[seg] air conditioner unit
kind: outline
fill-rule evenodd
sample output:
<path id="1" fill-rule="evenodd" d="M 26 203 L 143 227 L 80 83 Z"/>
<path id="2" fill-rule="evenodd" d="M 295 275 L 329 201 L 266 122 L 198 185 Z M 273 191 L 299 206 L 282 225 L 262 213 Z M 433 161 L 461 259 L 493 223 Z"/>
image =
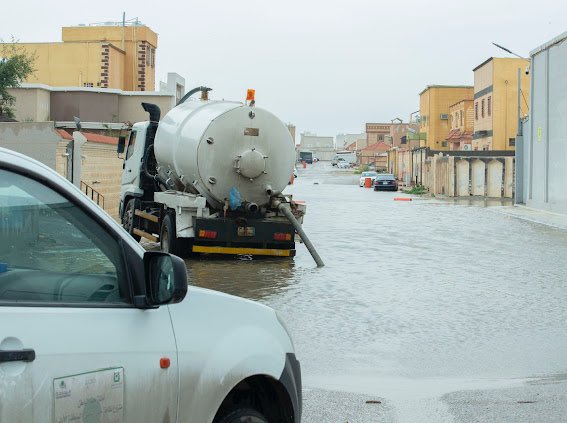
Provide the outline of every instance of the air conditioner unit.
<path id="1" fill-rule="evenodd" d="M 448 120 L 449 116 L 448 114 L 440 114 L 440 119 L 443 120 Z"/>
<path id="2" fill-rule="evenodd" d="M 472 149 L 472 148 L 471 144 L 464 144 L 462 149 L 464 150 L 462 151 L 471 151 Z"/>

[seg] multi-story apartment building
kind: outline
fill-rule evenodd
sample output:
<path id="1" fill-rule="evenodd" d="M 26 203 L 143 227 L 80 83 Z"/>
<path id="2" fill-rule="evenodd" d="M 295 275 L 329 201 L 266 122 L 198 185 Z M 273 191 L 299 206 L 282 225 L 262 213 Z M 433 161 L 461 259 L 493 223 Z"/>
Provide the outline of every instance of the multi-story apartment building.
<path id="1" fill-rule="evenodd" d="M 462 100 L 473 100 L 474 88 L 470 86 L 428 85 L 420 94 L 420 139 L 425 141 L 425 146 L 431 149 L 438 150 L 449 150 L 449 143 L 447 140 L 450 130 L 449 110 L 450 106 Z"/>
<path id="2" fill-rule="evenodd" d="M 528 113 L 530 79 L 525 70 L 529 63 L 528 59 L 512 58 L 490 58 L 474 69 L 474 133 L 471 147 L 475 150 L 515 150 L 515 138 L 517 131 L 518 92 L 517 88 L 518 82 L 518 69 L 520 69 L 520 84 L 521 88 L 520 105 L 522 116 Z"/>
<path id="3" fill-rule="evenodd" d="M 471 150 L 472 137 L 474 130 L 474 121 L 473 100 L 462 100 L 449 107 L 449 120 L 451 128 L 450 132 L 447 138 L 450 150 Z"/>
<path id="4" fill-rule="evenodd" d="M 86 26 L 85 25 L 62 28 L 62 42 L 18 43 L 17 48 L 23 48 L 27 53 L 35 55 L 35 72 L 23 82 L 44 84 L 49 86 L 58 87 L 66 86 L 73 87 L 112 88 L 128 91 L 155 91 L 155 68 L 157 41 L 157 34 L 148 27 L 137 22 L 126 25 L 109 23 L 104 25 Z"/>

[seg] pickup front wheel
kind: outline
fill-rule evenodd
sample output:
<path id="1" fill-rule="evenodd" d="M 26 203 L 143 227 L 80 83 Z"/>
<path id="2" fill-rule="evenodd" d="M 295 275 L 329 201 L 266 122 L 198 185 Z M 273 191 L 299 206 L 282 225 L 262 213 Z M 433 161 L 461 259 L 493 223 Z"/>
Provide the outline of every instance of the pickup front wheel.
<path id="1" fill-rule="evenodd" d="M 267 419 L 260 413 L 253 409 L 249 408 L 241 408 L 229 413 L 218 422 L 221 423 L 269 423 Z"/>

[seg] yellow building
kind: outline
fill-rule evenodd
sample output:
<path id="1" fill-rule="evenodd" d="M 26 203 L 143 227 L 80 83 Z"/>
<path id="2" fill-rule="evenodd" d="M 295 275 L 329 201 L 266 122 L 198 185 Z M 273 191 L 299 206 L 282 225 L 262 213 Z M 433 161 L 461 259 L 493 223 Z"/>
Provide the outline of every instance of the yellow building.
<path id="1" fill-rule="evenodd" d="M 28 53 L 35 54 L 36 58 L 34 65 L 35 71 L 25 82 L 57 86 L 112 88 L 128 91 L 155 91 L 155 61 L 158 35 L 146 26 L 139 24 L 131 24 L 126 26 L 119 25 L 62 27 L 62 42 L 50 43 L 18 43 L 18 46 L 24 48 Z"/>
<path id="2" fill-rule="evenodd" d="M 471 150 L 472 137 L 474 130 L 474 121 L 473 100 L 462 100 L 449 107 L 449 118 L 451 130 L 447 138 L 450 150 Z"/>
<path id="3" fill-rule="evenodd" d="M 490 58 L 474 69 L 474 132 L 472 146 L 473 150 L 514 150 L 517 131 L 517 112 L 518 108 L 517 91 L 517 79 L 518 69 L 520 69 L 521 83 L 520 107 L 522 116 L 527 115 L 528 111 L 530 84 L 530 79 L 525 70 L 529 63 L 527 59 L 513 58 Z"/>
<path id="4" fill-rule="evenodd" d="M 474 88 L 471 86 L 461 86 L 429 85 L 420 94 L 420 139 L 425 141 L 425 146 L 434 150 L 449 150 L 449 144 L 447 140 L 450 130 L 449 107 L 459 101 L 473 99 Z"/>

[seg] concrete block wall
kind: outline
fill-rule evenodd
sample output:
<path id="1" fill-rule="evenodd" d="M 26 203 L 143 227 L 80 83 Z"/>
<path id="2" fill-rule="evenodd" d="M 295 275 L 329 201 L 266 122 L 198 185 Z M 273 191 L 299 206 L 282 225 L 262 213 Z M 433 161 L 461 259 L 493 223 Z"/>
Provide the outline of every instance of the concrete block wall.
<path id="1" fill-rule="evenodd" d="M 83 145 L 82 152 L 82 164 L 81 181 L 87 184 L 104 197 L 104 210 L 115 219 L 118 220 L 118 210 L 122 172 L 122 165 L 123 161 L 117 157 L 116 149 L 115 145 L 88 142 Z M 68 176 L 66 148 L 69 141 L 63 140 L 57 144 L 55 170 L 64 177 Z"/>
<path id="2" fill-rule="evenodd" d="M 62 139 L 61 135 L 55 131 L 53 122 L 16 122 L 0 124 L 0 147 L 8 148 L 31 157 L 43 163 L 61 175 L 67 178 L 68 174 L 66 153 L 69 140 Z M 116 145 L 108 144 L 87 142 L 82 148 L 82 171 L 81 180 L 104 196 L 105 203 L 104 208 L 112 217 L 117 218 L 122 174 L 122 159 L 117 158 Z"/>
<path id="3" fill-rule="evenodd" d="M 83 147 L 82 151 L 83 159 L 81 180 L 104 196 L 104 210 L 114 218 L 118 220 L 118 211 L 122 173 L 122 168 L 123 160 L 118 158 L 115 145 L 103 144 L 87 142 Z"/>
<path id="4" fill-rule="evenodd" d="M 514 157 L 464 157 L 444 156 L 440 154 L 428 158 L 422 163 L 423 173 L 423 184 L 432 194 L 453 197 L 475 196 L 493 198 L 512 198 L 514 194 Z"/>

